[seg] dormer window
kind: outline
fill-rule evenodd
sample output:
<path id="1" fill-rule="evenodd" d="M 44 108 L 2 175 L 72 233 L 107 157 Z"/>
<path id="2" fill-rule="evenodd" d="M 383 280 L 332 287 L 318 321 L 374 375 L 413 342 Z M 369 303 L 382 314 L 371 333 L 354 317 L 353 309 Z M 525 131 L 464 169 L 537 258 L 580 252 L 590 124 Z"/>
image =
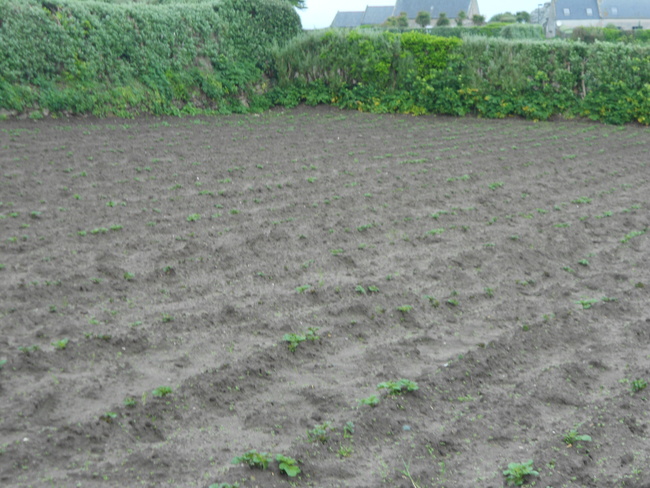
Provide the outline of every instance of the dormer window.
<path id="1" fill-rule="evenodd" d="M 569 16 L 570 14 L 570 9 L 568 8 L 564 8 L 563 10 L 564 16 Z"/>
<path id="2" fill-rule="evenodd" d="M 616 15 L 618 14 L 618 10 L 617 7 L 612 7 L 611 11 L 612 15 Z"/>
<path id="3" fill-rule="evenodd" d="M 586 11 L 587 16 L 593 16 L 593 9 L 591 8 L 587 8 Z"/>

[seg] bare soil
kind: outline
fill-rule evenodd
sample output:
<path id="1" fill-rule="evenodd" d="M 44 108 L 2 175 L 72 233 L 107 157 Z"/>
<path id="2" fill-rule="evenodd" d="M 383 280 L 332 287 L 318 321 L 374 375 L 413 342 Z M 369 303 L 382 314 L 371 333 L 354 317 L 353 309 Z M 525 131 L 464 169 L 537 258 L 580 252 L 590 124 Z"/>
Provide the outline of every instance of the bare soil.
<path id="1" fill-rule="evenodd" d="M 648 391 L 640 380 L 650 381 L 650 130 L 636 126 L 614 127 L 586 123 L 372 115 L 320 107 L 216 118 L 10 120 L 0 123 L 0 355 L 0 485 L 8 487 L 206 487 L 213 486 L 268 487 L 502 487 L 508 464 L 532 460 L 538 474 L 521 480 L 539 487 L 650 487 Z M 250 449 L 297 458 L 301 474 L 289 479 L 273 460 L 266 471 L 230 462 Z M 404 378 L 418 384 L 415 391 L 392 395 L 377 385 Z M 320 339 L 301 342 L 292 353 L 284 334 L 306 335 L 310 327 Z M 571 429 L 592 439 L 567 444 L 562 440 Z M 374 394 L 380 402 L 374 407 L 358 402 Z"/>

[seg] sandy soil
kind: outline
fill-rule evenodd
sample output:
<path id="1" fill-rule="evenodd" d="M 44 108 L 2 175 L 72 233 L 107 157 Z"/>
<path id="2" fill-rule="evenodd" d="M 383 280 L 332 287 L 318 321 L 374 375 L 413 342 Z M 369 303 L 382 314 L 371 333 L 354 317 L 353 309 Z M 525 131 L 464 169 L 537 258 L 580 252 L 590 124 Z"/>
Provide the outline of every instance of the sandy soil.
<path id="1" fill-rule="evenodd" d="M 258 115 L 209 118 L 24 120 L 0 122 L 0 360 L 0 485 L 10 487 L 285 487 L 502 487 L 508 464 L 532 460 L 536 472 L 520 481 L 542 487 L 650 487 L 648 388 L 642 386 L 650 377 L 650 158 L 650 130 L 637 126 L 616 127 L 582 123 L 369 115 L 326 108 L 301 108 Z M 289 479 L 273 459 L 265 471 L 230 461 L 251 450 L 295 458 L 302 473 Z M 379 384 L 409 379 L 419 389 L 392 395 Z M 285 334 L 310 335 L 319 339 L 299 342 L 291 352 Z M 571 429 L 591 438 L 564 443 Z M 358 401 L 374 395 L 379 403 L 374 407 Z"/>

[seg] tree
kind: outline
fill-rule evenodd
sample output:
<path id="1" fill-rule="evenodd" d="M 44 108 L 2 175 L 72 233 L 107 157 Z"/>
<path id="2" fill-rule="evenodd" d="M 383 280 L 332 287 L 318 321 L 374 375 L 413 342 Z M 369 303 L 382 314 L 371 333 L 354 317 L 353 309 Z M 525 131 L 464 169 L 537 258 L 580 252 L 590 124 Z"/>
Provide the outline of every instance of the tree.
<path id="1" fill-rule="evenodd" d="M 485 24 L 485 17 L 482 15 L 475 14 L 474 16 L 473 14 L 472 20 L 473 24 L 477 26 L 480 26 Z"/>
<path id="2" fill-rule="evenodd" d="M 502 13 L 494 15 L 489 21 L 490 23 L 494 22 L 505 23 L 515 23 L 517 20 L 516 16 L 514 15 L 510 12 L 504 12 L 506 13 Z"/>
<path id="3" fill-rule="evenodd" d="M 446 14 L 447 13 L 441 12 L 436 23 L 436 26 L 446 26 L 450 25 L 450 21 Z"/>
<path id="4" fill-rule="evenodd" d="M 385 27 L 402 28 L 408 28 L 408 20 L 406 12 L 401 12 L 398 17 L 393 16 L 388 18 L 383 24 Z"/>
<path id="5" fill-rule="evenodd" d="M 531 19 L 531 15 L 527 12 L 525 11 L 521 11 L 516 13 L 516 21 L 519 23 L 530 23 Z"/>
<path id="6" fill-rule="evenodd" d="M 305 9 L 306 7 L 305 0 L 288 0 L 291 5 L 299 9 Z"/>
<path id="7" fill-rule="evenodd" d="M 456 20 L 457 25 L 460 27 L 463 25 L 464 20 L 468 19 L 467 18 L 467 13 L 463 10 L 461 10 L 458 14 Z"/>
<path id="8" fill-rule="evenodd" d="M 425 11 L 419 11 L 415 19 L 415 22 L 423 28 L 430 24 L 431 20 L 431 17 L 429 13 Z"/>

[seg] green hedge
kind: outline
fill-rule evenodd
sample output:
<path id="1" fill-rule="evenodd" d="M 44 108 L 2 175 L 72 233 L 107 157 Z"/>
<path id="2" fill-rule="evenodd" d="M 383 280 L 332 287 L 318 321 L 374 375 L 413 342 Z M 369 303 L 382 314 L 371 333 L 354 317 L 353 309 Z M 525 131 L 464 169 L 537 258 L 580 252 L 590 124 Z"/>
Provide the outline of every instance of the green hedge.
<path id="1" fill-rule="evenodd" d="M 650 123 L 650 47 L 610 43 L 590 44 L 568 41 L 514 40 L 473 36 L 464 39 L 435 37 L 416 31 L 403 34 L 357 31 L 327 31 L 301 36 L 275 52 L 279 84 L 274 93 L 274 102 L 282 104 L 311 103 L 334 103 L 342 107 L 377 112 L 437 113 L 459 115 L 470 113 L 491 118 L 519 116 L 539 121 L 558 115 L 569 117 L 581 116 L 616 124 L 631 122 Z"/>
<path id="2" fill-rule="evenodd" d="M 270 49 L 276 43 L 283 44 L 301 31 L 300 20 L 293 8 L 284 0 L 261 0 L 181 1 L 151 0 L 145 3 L 69 0 L 0 0 L 0 107 L 23 111 L 34 105 L 55 112 L 81 112 L 129 114 L 133 112 L 178 113 L 183 109 L 191 111 L 199 106 L 224 111 L 245 110 L 240 100 L 243 96 L 251 103 L 267 103 L 256 95 L 256 86 L 261 82 L 263 73 L 269 70 Z"/>

